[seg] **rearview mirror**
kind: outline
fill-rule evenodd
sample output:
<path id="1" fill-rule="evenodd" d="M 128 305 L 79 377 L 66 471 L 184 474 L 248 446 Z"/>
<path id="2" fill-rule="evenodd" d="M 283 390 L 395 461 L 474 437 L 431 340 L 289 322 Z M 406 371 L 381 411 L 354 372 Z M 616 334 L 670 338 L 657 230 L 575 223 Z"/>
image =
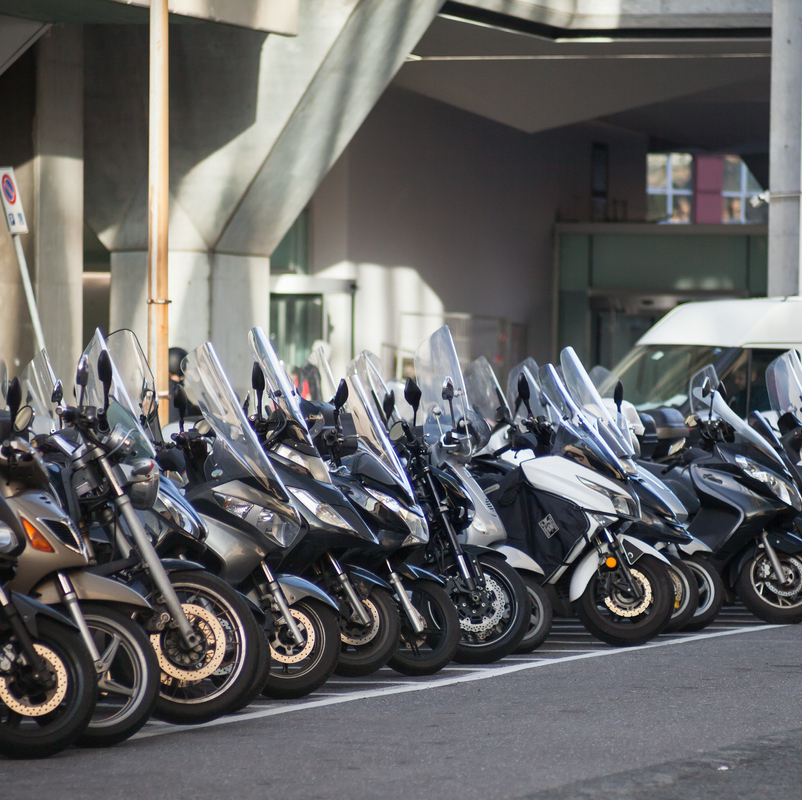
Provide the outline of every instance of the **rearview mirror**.
<path id="1" fill-rule="evenodd" d="M 453 381 L 451 377 L 446 377 L 443 383 L 442 390 L 442 399 L 450 402 L 454 397 L 454 386 Z"/>
<path id="2" fill-rule="evenodd" d="M 178 411 L 179 417 L 179 428 L 180 432 L 184 433 L 184 419 L 186 415 L 188 404 L 187 396 L 184 387 L 180 384 L 176 384 L 174 389 L 173 402 L 174 408 Z"/>
<path id="3" fill-rule="evenodd" d="M 621 413 L 621 406 L 622 404 L 624 391 L 623 387 L 623 383 L 619 380 L 616 384 L 614 391 L 614 402 L 617 408 L 619 413 Z"/>
<path id="4" fill-rule="evenodd" d="M 21 433 L 28 429 L 34 417 L 34 411 L 30 405 L 26 405 L 20 408 L 15 418 L 13 427 L 17 433 Z"/>
<path id="5" fill-rule="evenodd" d="M 98 376 L 102 382 L 104 394 L 104 411 L 108 410 L 109 400 L 109 393 L 111 386 L 113 375 L 111 359 L 107 350 L 102 350 L 98 358 L 98 362 L 97 366 Z"/>
<path id="6" fill-rule="evenodd" d="M 88 363 L 86 355 L 82 355 L 78 363 L 76 373 L 76 384 L 83 389 L 85 388 L 88 382 Z"/>
<path id="7" fill-rule="evenodd" d="M 51 403 L 58 405 L 62 401 L 63 397 L 63 385 L 61 380 L 57 380 L 57 382 L 52 393 L 51 398 Z"/>
<path id="8" fill-rule="evenodd" d="M 391 390 L 385 394 L 382 406 L 383 411 L 386 419 L 389 420 L 395 412 L 395 402 L 394 391 Z"/>
<path id="9" fill-rule="evenodd" d="M 712 386 L 709 377 L 706 377 L 703 383 L 702 388 L 702 397 L 707 398 L 712 392 Z"/>
<path id="10" fill-rule="evenodd" d="M 720 395 L 725 402 L 727 401 L 728 397 L 727 389 L 722 381 L 719 381 L 717 388 L 717 390 Z"/>
<path id="11" fill-rule="evenodd" d="M 13 427 L 22 402 L 22 394 L 21 385 L 18 377 L 15 377 L 10 383 L 8 387 L 6 398 L 7 405 L 9 409 L 11 417 L 11 423 Z"/>
<path id="12" fill-rule="evenodd" d="M 251 381 L 252 387 L 256 392 L 264 392 L 265 388 L 265 380 L 263 372 L 260 365 L 256 362 L 254 362 L 252 369 Z"/>
<path id="13" fill-rule="evenodd" d="M 347 382 L 343 379 L 341 379 L 332 403 L 338 411 L 344 406 L 347 401 L 349 394 Z"/>
<path id="14" fill-rule="evenodd" d="M 413 427 L 416 423 L 416 419 L 419 408 L 422 395 L 421 391 L 413 378 L 409 377 L 405 384 L 404 395 L 406 402 L 413 408 Z"/>
<path id="15" fill-rule="evenodd" d="M 525 375 L 522 373 L 518 376 L 517 389 L 518 394 L 524 402 L 529 401 L 530 397 L 530 387 L 527 379 Z"/>
<path id="16" fill-rule="evenodd" d="M 405 436 L 404 422 L 398 421 L 391 426 L 389 433 L 389 437 L 392 442 L 400 442 Z"/>

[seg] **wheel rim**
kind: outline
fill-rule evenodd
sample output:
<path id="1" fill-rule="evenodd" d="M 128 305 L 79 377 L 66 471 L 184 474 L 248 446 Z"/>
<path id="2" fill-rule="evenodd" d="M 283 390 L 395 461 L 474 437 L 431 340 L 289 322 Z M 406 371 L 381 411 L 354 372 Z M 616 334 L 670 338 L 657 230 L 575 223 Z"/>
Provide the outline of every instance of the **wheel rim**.
<path id="1" fill-rule="evenodd" d="M 291 608 L 290 611 L 305 639 L 303 646 L 295 642 L 283 618 L 276 625 L 270 637 L 270 646 L 272 659 L 271 676 L 279 678 L 292 678 L 299 677 L 307 673 L 315 667 L 325 647 L 326 639 L 325 632 L 322 625 L 315 626 L 311 617 L 305 609 Z"/>
<path id="2" fill-rule="evenodd" d="M 369 614 L 371 621 L 367 627 L 359 622 L 339 616 L 339 625 L 343 644 L 356 648 L 370 644 L 378 635 L 381 625 L 381 620 L 378 608 L 370 598 L 362 598 L 361 602 Z"/>
<path id="3" fill-rule="evenodd" d="M 400 616 L 403 621 L 401 629 L 398 651 L 400 655 L 418 659 L 424 658 L 428 655 L 433 655 L 445 638 L 446 619 L 439 606 L 430 596 L 427 592 L 416 589 L 407 591 L 407 595 L 415 609 L 421 614 L 425 623 L 425 629 L 419 634 L 415 633 L 411 626 L 405 613 Z"/>
<path id="4" fill-rule="evenodd" d="M 527 585 L 526 588 L 530 603 L 530 615 L 529 626 L 521 643 L 525 644 L 537 635 L 543 618 L 543 609 L 540 598 L 531 587 Z"/>
<path id="5" fill-rule="evenodd" d="M 56 686 L 49 690 L 36 690 L 26 685 L 24 678 L 19 680 L 12 677 L 0 677 L 0 699 L 8 708 L 11 713 L 24 717 L 37 718 L 53 713 L 64 700 L 68 689 L 68 674 L 64 663 L 52 649 L 36 642 L 34 648 L 39 656 L 45 660 L 49 669 L 54 673 L 57 681 Z"/>
<path id="6" fill-rule="evenodd" d="M 216 655 L 221 629 L 224 650 L 222 659 L 214 658 L 215 668 L 210 674 L 195 680 L 186 680 L 162 671 L 160 694 L 171 701 L 186 704 L 207 702 L 224 694 L 241 673 L 244 667 L 245 641 L 245 632 L 238 613 L 225 599 L 209 588 L 189 583 L 176 582 L 174 588 L 183 607 L 187 605 L 204 610 L 202 618 L 207 621 L 213 616 L 220 627 L 212 627 L 216 634 L 214 642 L 207 640 L 207 648 L 214 647 Z"/>
<path id="7" fill-rule="evenodd" d="M 782 568 L 787 581 L 781 585 L 771 577 L 774 571 L 768 558 L 764 554 L 753 560 L 750 575 L 753 587 L 761 599 L 766 603 L 776 608 L 786 609 L 799 607 L 802 603 L 802 563 L 796 557 L 783 554 L 778 554 Z"/>
<path id="8" fill-rule="evenodd" d="M 108 668 L 98 674 L 98 683 L 99 695 L 90 728 L 106 728 L 120 723 L 137 710 L 142 698 L 147 692 L 147 664 L 142 658 L 139 649 L 132 644 L 114 623 L 103 618 L 86 615 L 86 621 L 92 633 L 92 637 L 101 656 L 101 663 Z"/>
<path id="9" fill-rule="evenodd" d="M 699 596 L 699 600 L 697 608 L 693 616 L 696 617 L 703 615 L 712 607 L 715 599 L 715 588 L 712 580 L 705 570 L 701 569 L 692 562 L 687 562 L 686 564 L 694 575 L 697 582 Z"/>
<path id="10" fill-rule="evenodd" d="M 493 602 L 497 604 L 489 618 L 497 617 L 493 626 L 485 629 L 483 623 L 478 624 L 484 629 L 474 631 L 467 629 L 470 622 L 470 607 L 463 606 L 465 593 L 457 592 L 454 597 L 455 604 L 460 616 L 461 639 L 459 644 L 464 647 L 475 648 L 484 647 L 499 640 L 506 634 L 510 624 L 515 618 L 518 610 L 513 587 L 508 583 L 503 574 L 492 569 L 491 565 L 483 563 L 482 567 L 484 572 L 486 587 L 491 588 L 494 598 Z"/>

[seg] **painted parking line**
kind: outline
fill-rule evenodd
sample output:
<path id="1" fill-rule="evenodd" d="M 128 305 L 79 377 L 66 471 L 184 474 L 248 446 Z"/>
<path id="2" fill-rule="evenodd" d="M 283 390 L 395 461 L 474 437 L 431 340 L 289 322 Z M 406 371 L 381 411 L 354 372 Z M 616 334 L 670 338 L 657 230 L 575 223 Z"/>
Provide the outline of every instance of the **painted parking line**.
<path id="1" fill-rule="evenodd" d="M 302 711 L 311 708 L 317 708 L 369 699 L 427 690 L 500 677 L 528 670 L 545 668 L 553 665 L 594 658 L 621 656 L 644 650 L 681 645 L 710 639 L 778 629 L 778 625 L 752 625 L 734 630 L 687 635 L 682 638 L 651 642 L 640 646 L 593 651 L 548 659 L 539 658 L 528 662 L 476 669 L 470 669 L 463 675 L 436 678 L 429 680 L 336 694 L 305 702 L 298 702 L 225 716 L 200 725 L 157 727 L 148 726 L 128 741 L 133 741 L 171 734 L 200 730 Z"/>

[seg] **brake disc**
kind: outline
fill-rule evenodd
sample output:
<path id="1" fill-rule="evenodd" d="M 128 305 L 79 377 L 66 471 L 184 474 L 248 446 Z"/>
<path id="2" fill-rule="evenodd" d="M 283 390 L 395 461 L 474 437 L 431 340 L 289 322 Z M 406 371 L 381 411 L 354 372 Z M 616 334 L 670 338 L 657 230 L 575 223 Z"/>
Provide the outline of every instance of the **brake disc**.
<path id="1" fill-rule="evenodd" d="M 271 653 L 273 660 L 280 663 L 291 664 L 299 663 L 309 656 L 315 646 L 316 638 L 314 628 L 304 614 L 291 607 L 290 612 L 297 622 L 299 628 L 306 638 L 303 647 L 299 646 L 294 640 L 286 624 L 278 631 L 270 642 Z M 284 639 L 279 635 L 283 633 Z"/>
<path id="2" fill-rule="evenodd" d="M 369 598 L 363 598 L 362 601 L 372 618 L 372 624 L 368 627 L 349 621 L 344 621 L 341 617 L 340 622 L 341 639 L 343 643 L 355 646 L 366 644 L 374 639 L 378 633 L 380 623 L 380 619 L 378 611 L 376 607 Z"/>
<path id="3" fill-rule="evenodd" d="M 12 711 L 26 717 L 36 717 L 43 716 L 54 711 L 61 703 L 66 695 L 68 686 L 68 678 L 66 669 L 60 658 L 49 648 L 39 643 L 34 643 L 35 650 L 47 663 L 49 668 L 55 673 L 57 683 L 54 689 L 46 693 L 46 698 L 44 702 L 32 702 L 27 695 L 22 695 L 15 691 L 17 687 L 14 676 L 0 677 L 0 700 Z"/>
<path id="4" fill-rule="evenodd" d="M 796 558 L 792 556 L 784 555 L 783 561 L 793 564 L 794 570 L 788 568 L 783 565 L 783 570 L 786 581 L 793 581 L 790 588 L 787 590 L 780 589 L 780 585 L 770 578 L 774 571 L 767 557 L 764 556 L 759 563 L 757 571 L 759 577 L 765 584 L 772 593 L 780 597 L 793 597 L 800 593 L 800 589 L 802 589 L 802 563 Z M 795 569 L 796 575 L 793 574 Z"/>
<path id="5" fill-rule="evenodd" d="M 209 677 L 219 668 L 225 657 L 226 639 L 224 630 L 220 622 L 214 614 L 204 607 L 192 604 L 182 604 L 183 609 L 193 629 L 206 644 L 206 650 L 197 663 L 193 664 L 192 655 L 181 650 L 179 646 L 180 634 L 177 629 L 167 629 L 150 637 L 152 645 L 156 653 L 160 668 L 167 676 L 192 683 Z M 177 659 L 183 656 L 186 663 L 182 665 L 177 663 Z"/>
<path id="6" fill-rule="evenodd" d="M 485 574 L 485 584 L 484 591 L 489 593 L 493 597 L 483 605 L 487 610 L 479 615 L 471 615 L 470 606 L 466 607 L 460 602 L 458 608 L 460 615 L 460 630 L 475 634 L 481 638 L 493 629 L 503 617 L 506 601 L 502 588 L 491 576 Z"/>
<path id="7" fill-rule="evenodd" d="M 648 609 L 653 597 L 651 583 L 641 572 L 634 568 L 630 568 L 632 579 L 639 584 L 643 594 L 642 600 L 634 604 L 632 597 L 623 593 L 616 587 L 604 598 L 604 602 L 608 609 L 616 616 L 630 618 L 640 615 Z"/>

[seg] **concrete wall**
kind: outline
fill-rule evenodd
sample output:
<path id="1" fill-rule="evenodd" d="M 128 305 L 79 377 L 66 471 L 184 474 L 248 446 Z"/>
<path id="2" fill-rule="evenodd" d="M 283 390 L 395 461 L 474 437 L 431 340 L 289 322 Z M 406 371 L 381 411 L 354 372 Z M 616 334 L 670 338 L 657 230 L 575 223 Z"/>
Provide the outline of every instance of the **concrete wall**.
<path id="1" fill-rule="evenodd" d="M 386 342 L 413 347 L 438 325 L 434 318 L 422 323 L 416 343 L 399 343 L 399 317 L 402 310 L 461 312 L 504 317 L 527 325 L 530 354 L 544 359 L 550 354 L 554 221 L 589 219 L 592 142 L 608 144 L 610 165 L 609 198 L 618 200 L 619 213 L 631 221 L 645 219 L 646 136 L 598 124 L 586 124 L 530 135 L 393 86 L 384 95 L 312 200 L 312 269 L 329 277 L 352 277 L 357 279 L 355 349 L 379 352 Z M 336 332 L 348 329 L 347 319 L 334 317 L 333 362 L 344 361 L 349 343 Z"/>

